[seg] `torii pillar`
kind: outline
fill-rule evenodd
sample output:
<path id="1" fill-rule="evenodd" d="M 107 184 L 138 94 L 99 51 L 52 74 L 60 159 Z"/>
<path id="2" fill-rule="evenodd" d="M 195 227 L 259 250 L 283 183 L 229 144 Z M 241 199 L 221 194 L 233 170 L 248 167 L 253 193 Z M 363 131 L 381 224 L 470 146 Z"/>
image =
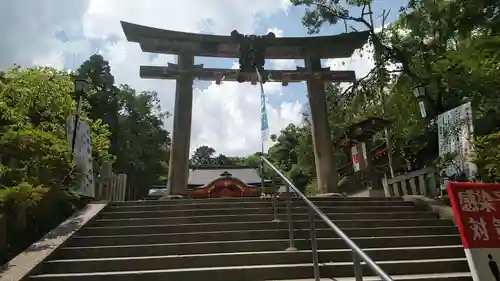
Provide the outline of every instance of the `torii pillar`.
<path id="1" fill-rule="evenodd" d="M 307 86 L 307 93 L 309 104 L 309 113 L 312 120 L 311 129 L 314 152 L 317 181 L 318 186 L 322 193 L 329 193 L 336 192 L 336 186 L 339 180 L 339 176 L 333 164 L 333 159 L 332 155 L 333 151 L 332 142 L 328 120 L 325 89 L 324 81 L 314 75 L 310 75 L 309 79 L 306 80 Z M 316 74 L 321 75 L 321 72 L 327 72 L 331 69 L 321 67 L 321 58 L 307 54 L 305 58 L 305 68 L 309 71 Z"/>
<path id="2" fill-rule="evenodd" d="M 173 119 L 173 125 L 172 142 L 170 150 L 170 155 L 168 179 L 167 189 L 170 195 L 185 195 L 187 191 L 189 168 L 190 142 L 192 117 L 193 93 L 193 75 L 184 71 L 193 69 L 194 65 L 194 55 L 189 53 L 179 53 L 177 69 L 184 72 L 176 78 L 175 101 Z"/>

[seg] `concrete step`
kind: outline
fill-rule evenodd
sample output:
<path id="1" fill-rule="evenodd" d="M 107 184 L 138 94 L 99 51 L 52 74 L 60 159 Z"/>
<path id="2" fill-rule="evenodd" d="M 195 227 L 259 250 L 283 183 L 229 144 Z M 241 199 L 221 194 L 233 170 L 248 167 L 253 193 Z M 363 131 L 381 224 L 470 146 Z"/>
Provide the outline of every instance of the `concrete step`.
<path id="1" fill-rule="evenodd" d="M 283 251 L 271 251 L 228 253 L 221 253 L 186 255 L 145 256 L 141 257 L 110 258 L 54 260 L 45 263 L 41 273 L 74 273 L 97 272 L 144 270 L 156 270 L 190 268 L 260 265 L 275 264 L 286 264 L 307 263 L 311 261 L 312 251 L 306 250 L 292 253 Z M 364 250 L 375 262 L 382 261 L 422 259 L 434 259 L 461 258 L 465 257 L 463 247 L 459 245 L 445 245 L 441 246 L 402 248 L 384 248 L 366 249 Z M 320 263 L 329 263 L 348 262 L 352 261 L 352 253 L 350 249 L 332 249 L 330 250 L 320 250 L 318 254 Z"/>
<path id="2" fill-rule="evenodd" d="M 114 202 L 110 205 L 115 206 L 157 205 L 162 205 L 190 203 L 223 202 L 262 202 L 271 201 L 271 198 L 249 197 L 229 197 L 225 198 L 196 199 L 178 199 L 162 201 L 158 200 L 144 201 L 130 201 Z M 309 201 L 310 200 L 314 202 L 323 201 L 389 201 L 403 201 L 402 197 L 383 197 L 379 198 L 367 197 L 309 197 Z M 292 198 L 292 201 L 302 201 L 302 199 L 296 198 Z M 283 200 L 282 198 L 277 200 Z"/>
<path id="3" fill-rule="evenodd" d="M 185 255 L 190 254 L 231 253 L 257 251 L 278 251 L 286 249 L 289 245 L 288 239 L 276 239 L 272 240 L 247 240 L 225 241 L 210 241 L 179 243 L 155 244 L 127 245 L 83 247 L 63 247 L 56 252 L 54 258 L 57 259 L 76 259 L 99 258 L 126 257 L 149 256 L 158 256 L 169 254 Z M 377 237 L 363 237 L 353 238 L 354 242 L 363 249 L 367 248 L 412 247 L 420 247 L 440 245 L 461 245 L 460 235 L 456 234 L 450 234 L 446 235 L 397 236 Z M 342 249 L 346 247 L 344 242 L 339 238 L 322 238 L 318 240 L 318 249 Z M 306 239 L 296 239 L 295 244 L 298 249 L 303 250 L 310 249 L 310 242 L 307 237 Z"/>
<path id="4" fill-rule="evenodd" d="M 472 277 L 470 272 L 458 272 L 454 273 L 438 273 L 424 274 L 402 275 L 392 275 L 393 280 L 400 281 L 398 280 L 405 281 L 472 281 Z M 362 281 L 379 281 L 382 279 L 377 276 L 364 276 Z M 356 281 L 354 277 L 341 277 L 339 278 L 335 278 L 335 281 Z M 286 280 L 279 280 L 282 281 L 315 281 L 315 279 L 288 279 Z M 332 281 L 332 278 L 321 278 L 320 281 Z M 278 281 L 276 280 L 267 280 L 270 281 Z"/>
<path id="5" fill-rule="evenodd" d="M 105 210 L 110 211 L 153 211 L 199 209 L 223 209 L 246 208 L 259 208 L 271 206 L 272 202 L 270 201 L 252 201 L 248 202 L 244 201 L 241 202 L 225 201 L 218 202 L 214 201 L 196 202 L 196 203 L 178 201 L 180 202 L 177 204 L 160 204 L 150 205 L 114 206 L 110 206 Z M 353 201 L 349 200 L 333 201 L 328 201 L 321 200 L 313 202 L 317 207 L 322 207 L 361 206 L 413 206 L 413 202 L 407 201 Z M 295 201 L 291 204 L 295 206 L 306 206 L 305 201 Z M 278 206 L 283 206 L 287 203 L 284 201 L 277 201 Z"/>
<path id="6" fill-rule="evenodd" d="M 197 216 L 220 215 L 231 214 L 235 215 L 244 214 L 273 214 L 273 210 L 270 204 L 268 207 L 254 208 L 240 208 L 242 207 L 215 209 L 197 209 L 175 210 L 177 209 L 158 211 L 130 211 L 110 210 L 105 210 L 99 214 L 99 218 L 106 219 L 140 218 L 167 217 L 188 217 Z M 386 212 L 389 213 L 412 212 L 418 210 L 418 207 L 412 206 L 340 206 L 338 207 L 320 207 L 321 210 L 326 213 L 369 213 L 367 212 L 382 213 Z M 293 213 L 308 213 L 308 208 L 304 206 L 293 206 Z M 277 212 L 281 214 L 286 214 L 286 208 L 280 207 Z"/>
<path id="7" fill-rule="evenodd" d="M 180 217 L 169 217 L 165 213 L 166 217 L 143 218 L 117 219 L 97 219 L 88 224 L 88 226 L 133 226 L 146 225 L 179 224 L 202 223 L 219 222 L 217 223 L 236 222 L 272 221 L 274 217 L 272 214 L 249 214 L 235 215 L 231 214 L 208 216 Z M 361 220 L 376 219 L 414 219 L 435 218 L 438 216 L 431 212 L 418 212 L 389 213 L 328 213 L 327 216 L 333 220 L 350 220 L 357 219 Z M 308 220 L 308 214 L 305 213 L 301 214 L 293 214 L 293 221 L 304 220 Z M 285 221 L 287 218 L 285 214 L 279 214 L 278 219 Z"/>
<path id="8" fill-rule="evenodd" d="M 160 280 L 190 281 L 195 280 L 230 281 L 281 280 L 286 279 L 309 278 L 313 277 L 313 271 L 312 264 L 308 263 L 302 264 L 291 264 L 223 267 L 199 268 L 165 269 L 159 270 L 104 272 L 71 273 L 59 274 L 42 274 L 31 276 L 29 280 L 64 281 L 68 280 L 75 281 L 100 281 L 104 279 L 125 281 Z M 455 272 L 468 272 L 468 266 L 465 258 L 448 258 L 446 259 L 412 260 L 380 261 L 378 264 L 390 275 L 400 275 Z M 353 273 L 352 261 L 335 263 L 322 264 L 320 268 L 321 276 L 336 277 L 352 277 Z M 373 275 L 367 266 L 363 265 L 363 275 Z"/>
<path id="9" fill-rule="evenodd" d="M 271 230 L 288 229 L 288 222 L 284 221 L 277 222 L 267 221 L 261 222 L 257 221 L 255 222 L 238 222 L 216 223 L 181 224 L 159 225 L 118 226 L 106 227 L 86 227 L 79 231 L 80 235 L 98 236 L 113 235 L 133 235 L 166 233 L 194 233 L 198 232 L 235 231 L 262 230 L 261 229 Z M 340 228 L 353 228 L 362 227 L 366 228 L 373 227 L 384 227 L 397 226 L 401 227 L 408 226 L 418 227 L 425 226 L 454 226 L 452 220 L 443 220 L 435 218 L 429 219 L 397 219 L 385 220 L 381 219 L 373 220 L 337 220 L 333 222 Z M 293 225 L 295 229 L 310 229 L 310 221 L 294 221 Z M 326 222 L 320 221 L 316 223 L 316 228 L 327 228 Z"/>
<path id="10" fill-rule="evenodd" d="M 144 235 L 118 235 L 96 236 L 83 236 L 79 233 L 71 239 L 68 246 L 100 246 L 123 245 L 155 244 L 162 243 L 179 243 L 209 241 L 230 241 L 253 240 L 278 239 L 288 239 L 288 231 L 283 229 L 264 229 L 262 230 L 232 231 L 202 232 L 192 233 L 142 234 Z M 450 225 L 448 226 L 392 227 L 360 228 L 346 228 L 342 230 L 350 237 L 368 237 L 412 235 L 426 235 L 457 234 L 456 226 Z M 322 238 L 330 238 L 335 237 L 334 232 L 329 228 L 327 229 L 317 229 L 317 237 Z M 295 238 L 300 239 L 305 239 L 309 237 L 310 232 L 307 228 L 303 230 L 295 230 Z"/>

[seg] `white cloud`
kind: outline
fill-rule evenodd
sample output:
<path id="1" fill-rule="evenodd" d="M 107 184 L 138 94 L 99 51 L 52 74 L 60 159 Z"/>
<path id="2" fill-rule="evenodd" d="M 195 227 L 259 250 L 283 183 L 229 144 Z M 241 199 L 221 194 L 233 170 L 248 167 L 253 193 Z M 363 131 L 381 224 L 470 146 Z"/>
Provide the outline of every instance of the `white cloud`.
<path id="1" fill-rule="evenodd" d="M 271 64 L 271 65 L 270 69 L 287 70 L 291 70 L 296 68 L 296 62 L 295 60 L 287 59 L 276 59 L 274 60 L 270 60 Z M 284 32 L 280 29 L 276 28 L 269 28 L 266 33 L 273 32 L 276 36 L 277 37 L 283 37 Z"/>
<path id="2" fill-rule="evenodd" d="M 207 145 L 219 148 L 220 152 L 230 155 L 245 155 L 246 153 L 260 151 L 260 87 L 247 84 L 239 84 L 235 82 L 226 82 L 218 86 L 214 83 L 205 90 L 196 92 L 193 107 L 193 131 L 200 132 L 192 137 L 192 148 L 202 145 Z M 291 122 L 296 123 L 300 122 L 300 113 L 303 107 L 298 103 L 282 103 L 278 109 L 266 103 L 270 134 L 278 134 L 281 129 Z M 281 90 L 281 85 L 277 83 L 269 83 L 264 86 L 267 95 L 278 94 Z M 268 142 L 266 148 L 270 146 Z"/>
<path id="3" fill-rule="evenodd" d="M 15 1 L 0 1 L 0 26 L 2 38 L 0 45 L 0 67 L 10 66 L 14 63 L 25 65 L 30 64 L 34 62 L 59 66 L 61 65 L 63 60 L 62 55 L 65 50 L 63 44 L 54 36 L 63 29 L 69 37 L 77 37 L 80 35 L 82 18 L 88 6 L 88 1 L 84 0 L 78 1 L 50 0 L 43 1 L 27 0 L 17 0 Z"/>
<path id="4" fill-rule="evenodd" d="M 246 34 L 254 31 L 257 21 L 256 14 L 266 16 L 286 8 L 287 1 L 278 1 L 256 0 L 243 3 L 230 0 L 190 0 L 189 4 L 181 1 L 144 0 L 139 2 L 131 0 L 91 0 L 87 13 L 85 25 L 85 31 L 88 36 L 105 37 L 111 34 L 121 34 L 120 20 L 128 21 L 166 29 L 189 32 L 197 32 L 206 26 L 201 23 L 211 22 L 207 25 L 213 33 L 220 34 L 228 34 L 234 29 Z"/>
<path id="5" fill-rule="evenodd" d="M 152 60 L 148 54 L 142 53 L 138 45 L 125 40 L 120 24 L 120 20 L 166 29 L 190 32 L 209 32 L 217 34 L 229 34 L 234 28 L 243 33 L 253 33 L 258 23 L 258 18 L 265 18 L 288 7 L 289 0 L 270 1 L 266 0 L 256 0 L 243 3 L 232 0 L 189 0 L 189 4 L 183 1 L 142 0 L 138 2 L 133 0 L 83 0 L 77 1 L 55 0 L 47 0 L 42 4 L 35 0 L 0 1 L 0 23 L 3 39 L 0 48 L 0 67 L 5 67 L 15 62 L 26 65 L 37 64 L 61 67 L 66 65 L 77 66 L 88 56 L 97 51 L 110 61 L 117 83 L 126 83 L 139 90 L 156 90 L 159 94 L 163 108 L 172 112 L 175 93 L 175 82 L 166 80 L 145 80 L 139 78 L 139 65 L 164 65 L 168 62 L 175 62 L 175 56 L 161 55 Z M 250 84 L 226 83 L 220 86 L 212 85 L 205 90 L 196 88 L 193 111 L 192 148 L 204 144 L 213 146 L 218 152 L 230 155 L 245 155 L 260 150 L 259 88 Z M 297 103 L 285 103 L 275 108 L 268 104 L 268 114 L 271 133 L 276 133 L 290 122 L 300 122 L 301 105 Z M 279 84 L 266 84 L 266 95 L 279 94 L 281 89 Z M 64 31 L 65 40 L 57 40 L 56 33 Z M 172 118 L 165 124 L 168 129 L 172 128 Z M 277 35 L 283 33 L 279 29 L 273 29 Z"/>

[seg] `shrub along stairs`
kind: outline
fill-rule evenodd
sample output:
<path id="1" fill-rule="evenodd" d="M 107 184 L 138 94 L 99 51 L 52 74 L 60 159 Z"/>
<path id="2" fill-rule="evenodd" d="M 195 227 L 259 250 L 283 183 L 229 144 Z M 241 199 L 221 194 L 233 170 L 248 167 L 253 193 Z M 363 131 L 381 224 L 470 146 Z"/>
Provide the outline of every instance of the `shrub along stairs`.
<path id="1" fill-rule="evenodd" d="M 155 280 L 186 281 L 202 280 L 221 281 L 314 279 L 308 210 L 304 202 L 299 199 L 292 200 L 294 246 L 299 250 L 295 252 L 284 251 L 289 247 L 289 235 L 285 204 L 278 202 L 277 207 L 279 222 L 273 221 L 274 213 L 270 200 L 255 198 L 226 199 L 119 202 L 110 204 L 60 248 L 28 278 L 33 281 L 80 281 L 114 280 L 118 281 Z M 399 198 L 310 198 L 313 202 L 387 273 L 396 280 L 472 280 L 456 228 L 450 220 L 438 219 L 436 215 Z M 320 273 L 323 280 L 354 278 L 352 252 L 325 224 L 317 219 L 316 232 L 319 254 Z M 374 273 L 363 263 L 362 272 L 365 280 L 374 280 Z"/>

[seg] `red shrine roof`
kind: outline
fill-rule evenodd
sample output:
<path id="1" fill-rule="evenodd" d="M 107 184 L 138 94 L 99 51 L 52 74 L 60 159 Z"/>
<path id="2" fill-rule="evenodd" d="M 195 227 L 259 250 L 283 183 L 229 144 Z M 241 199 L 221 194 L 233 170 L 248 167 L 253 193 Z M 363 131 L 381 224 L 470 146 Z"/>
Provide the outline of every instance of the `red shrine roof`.
<path id="1" fill-rule="evenodd" d="M 231 176 L 240 180 L 246 184 L 261 184 L 261 178 L 258 173 L 256 167 L 240 166 L 232 165 L 230 166 L 219 166 L 199 167 L 191 168 L 189 171 L 188 185 L 195 186 L 203 186 L 220 177 L 224 173 L 228 172 Z"/>

